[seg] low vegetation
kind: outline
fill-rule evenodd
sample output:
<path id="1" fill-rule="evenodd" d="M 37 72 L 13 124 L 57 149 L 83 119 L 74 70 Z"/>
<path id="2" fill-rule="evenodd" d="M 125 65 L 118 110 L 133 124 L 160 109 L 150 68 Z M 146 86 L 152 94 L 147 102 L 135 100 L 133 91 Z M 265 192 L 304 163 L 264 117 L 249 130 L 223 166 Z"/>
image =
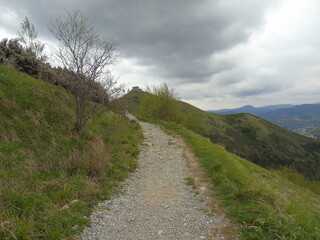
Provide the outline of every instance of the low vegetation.
<path id="1" fill-rule="evenodd" d="M 156 121 L 168 130 L 183 137 L 199 159 L 216 189 L 218 196 L 222 201 L 230 217 L 236 220 L 241 226 L 243 239 L 315 239 L 320 239 L 320 217 L 319 213 L 320 203 L 320 193 L 313 187 L 319 187 L 319 184 L 312 184 L 292 169 L 273 172 L 262 168 L 235 155 L 227 152 L 224 148 L 211 142 L 207 139 L 177 124 L 161 121 Z M 286 178 L 281 176 L 287 171 Z M 300 179 L 298 183 L 296 179 Z"/>
<path id="2" fill-rule="evenodd" d="M 150 87 L 147 89 L 148 93 L 144 97 L 141 102 L 140 108 L 139 109 L 139 113 L 144 116 L 155 119 L 159 119 L 169 121 L 180 121 L 179 105 L 177 101 L 176 102 L 177 97 L 175 92 L 172 88 L 171 90 L 165 82 L 159 86 Z"/>
<path id="3" fill-rule="evenodd" d="M 129 110 L 135 113 L 140 119 L 157 123 L 161 125 L 171 133 L 181 135 L 199 159 L 215 187 L 218 196 L 223 203 L 229 216 L 237 222 L 242 230 L 242 239 L 320 239 L 320 217 L 319 213 L 320 203 L 320 183 L 316 181 L 311 181 L 305 177 L 319 179 L 319 142 L 301 136 L 256 117 L 248 114 L 240 114 L 224 116 L 218 116 L 204 112 L 186 103 L 176 101 L 179 115 L 169 119 L 162 119 L 151 114 L 144 114 L 146 105 L 151 113 L 154 105 L 145 103 L 150 99 L 149 93 L 133 92 L 127 95 Z M 261 165 L 259 166 L 240 157 L 242 156 Z M 192 179 L 186 179 L 187 184 L 192 185 Z M 266 165 L 270 170 L 260 167 Z"/>
<path id="4" fill-rule="evenodd" d="M 315 181 L 320 181 L 320 142 L 316 140 L 302 136 L 257 117 L 249 114 L 238 114 L 221 116 L 205 112 L 195 107 L 181 101 L 177 101 L 176 108 L 177 115 L 168 119 L 158 118 L 149 114 L 145 114 L 144 108 L 148 107 L 148 112 L 152 112 L 153 104 L 148 100 L 151 98 L 149 93 L 143 92 L 132 92 L 127 95 L 129 111 L 142 117 L 172 121 L 182 125 L 209 139 L 214 143 L 224 146 L 226 150 L 263 167 L 270 169 L 281 169 L 285 167 L 293 168 L 310 180 Z"/>
<path id="5" fill-rule="evenodd" d="M 120 93 L 122 88 L 115 88 L 115 82 L 111 79 L 106 86 L 102 85 L 100 79 L 92 79 L 82 71 L 78 72 L 71 68 L 54 68 L 44 61 L 45 56 L 41 55 L 44 46 L 39 43 L 40 54 L 31 46 L 25 46 L 16 39 L 9 40 L 3 39 L 0 43 L 0 63 L 11 67 L 0 66 L 0 239 L 71 239 L 89 223 L 88 217 L 97 202 L 108 198 L 119 190 L 121 183 L 138 164 L 135 159 L 139 152 L 138 146 L 141 135 L 139 125 L 114 112 L 123 113 L 126 100 L 130 111 L 148 120 L 152 119 L 157 121 L 167 129 L 183 136 L 201 162 L 215 186 L 229 214 L 242 225 L 244 239 L 320 239 L 320 218 L 318 213 L 320 207 L 319 190 L 320 170 L 320 143 L 293 133 L 261 119 L 248 114 L 241 114 L 222 116 L 206 113 L 188 104 L 178 101 L 174 91 L 164 84 L 147 92 L 130 93 L 124 98 L 113 101 L 112 92 Z M 87 82 L 92 80 L 89 93 L 85 99 L 77 99 L 77 95 L 82 96 L 74 87 L 79 85 L 79 79 L 83 80 L 85 90 L 88 86 Z M 84 121 L 76 128 L 80 113 L 86 116 Z M 85 100 L 81 112 L 77 106 L 81 100 Z M 186 184 L 193 185 L 193 179 L 186 179 Z M 252 163 L 274 170 L 269 171 Z M 105 68 L 112 61 L 101 67 L 108 72 Z M 22 71 L 29 75 L 18 72 L 12 68 Z M 117 109 L 113 112 L 109 111 L 111 107 Z"/>
<path id="6" fill-rule="evenodd" d="M 214 115 L 210 116 L 209 121 L 210 131 L 202 135 L 207 137 L 213 142 L 225 146 L 226 150 L 268 169 L 281 169 L 285 167 L 293 168 L 310 180 L 320 181 L 320 142 L 316 140 L 302 136 L 286 129 L 278 126 L 267 121 L 249 114 L 234 114 L 236 115 L 218 116 Z"/>
<path id="7" fill-rule="evenodd" d="M 138 145 L 141 138 L 141 132 L 139 126 L 134 122 L 128 121 L 124 116 L 118 115 L 102 107 L 94 115 L 87 123 L 84 130 L 81 134 L 76 134 L 72 131 L 76 116 L 74 109 L 74 96 L 61 88 L 30 77 L 17 71 L 0 65 L 0 239 L 72 239 L 73 235 L 81 231 L 89 221 L 85 216 L 89 216 L 94 205 L 99 201 L 107 199 L 122 187 L 120 183 L 136 167 L 137 163 L 135 159 L 139 152 Z"/>

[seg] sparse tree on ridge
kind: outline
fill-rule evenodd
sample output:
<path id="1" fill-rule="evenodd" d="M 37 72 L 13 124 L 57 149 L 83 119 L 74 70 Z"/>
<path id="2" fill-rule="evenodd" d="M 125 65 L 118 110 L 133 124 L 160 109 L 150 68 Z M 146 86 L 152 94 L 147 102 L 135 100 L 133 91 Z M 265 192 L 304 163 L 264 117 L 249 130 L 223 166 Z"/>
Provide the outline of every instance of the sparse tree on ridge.
<path id="1" fill-rule="evenodd" d="M 38 32 L 35 27 L 30 21 L 28 17 L 25 17 L 25 18 L 21 24 L 21 28 L 18 32 L 18 40 L 26 49 L 31 51 L 36 55 L 37 59 L 43 62 L 47 61 L 47 56 L 44 54 L 45 44 L 38 40 L 39 35 Z"/>
<path id="2" fill-rule="evenodd" d="M 95 30 L 93 25 L 89 18 L 85 16 L 78 11 L 70 12 L 66 11 L 66 15 L 58 17 L 54 23 L 53 22 L 49 28 L 59 43 L 58 47 L 55 51 L 55 55 L 59 65 L 73 73 L 72 78 L 70 81 L 72 89 L 75 95 L 76 105 L 76 122 L 74 130 L 79 133 L 82 131 L 85 124 L 92 116 L 97 109 L 99 105 L 95 103 L 89 103 L 89 101 L 95 98 L 100 98 L 99 103 L 105 101 L 105 93 L 103 88 L 97 89 L 97 83 L 103 84 L 106 81 L 110 81 L 110 72 L 106 67 L 116 63 L 119 55 L 117 48 L 118 44 L 114 41 L 106 38 L 101 37 L 99 33 Z"/>
<path id="3" fill-rule="evenodd" d="M 3 64 L 12 66 L 18 70 L 26 73 L 34 77 L 39 78 L 41 74 L 44 70 L 45 62 L 47 58 L 43 51 L 44 51 L 45 45 L 38 40 L 37 39 L 39 36 L 37 31 L 27 16 L 21 24 L 21 29 L 17 33 L 18 37 L 13 39 L 2 39 L 0 43 L 0 63 Z"/>

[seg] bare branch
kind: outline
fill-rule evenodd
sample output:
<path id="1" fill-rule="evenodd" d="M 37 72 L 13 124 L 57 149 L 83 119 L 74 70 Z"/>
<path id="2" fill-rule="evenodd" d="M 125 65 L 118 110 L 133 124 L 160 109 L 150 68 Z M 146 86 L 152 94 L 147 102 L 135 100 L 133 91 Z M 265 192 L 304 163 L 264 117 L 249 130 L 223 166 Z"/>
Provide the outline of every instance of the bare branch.
<path id="1" fill-rule="evenodd" d="M 66 10 L 66 15 L 62 17 L 58 17 L 56 20 L 49 28 L 59 42 L 59 46 L 55 51 L 56 56 L 59 60 L 59 65 L 64 68 L 74 73 L 71 85 L 75 94 L 77 106 L 77 121 L 75 129 L 80 132 L 86 122 L 96 110 L 96 106 L 89 106 L 88 101 L 98 97 L 98 102 L 103 102 L 106 94 L 106 91 L 100 91 L 103 87 L 103 81 L 109 81 L 108 76 L 109 73 L 108 66 L 116 63 L 119 56 L 118 45 L 115 41 L 100 37 L 99 33 L 95 30 L 91 21 L 85 16 L 78 11 L 70 12 Z M 97 85 L 98 82 L 102 85 Z"/>

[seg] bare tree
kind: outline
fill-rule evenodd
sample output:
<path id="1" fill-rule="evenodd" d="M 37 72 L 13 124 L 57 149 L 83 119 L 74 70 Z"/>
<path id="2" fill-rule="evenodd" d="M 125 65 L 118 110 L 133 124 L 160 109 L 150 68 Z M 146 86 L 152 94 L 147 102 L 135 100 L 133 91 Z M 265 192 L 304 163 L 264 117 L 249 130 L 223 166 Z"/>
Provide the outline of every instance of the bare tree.
<path id="1" fill-rule="evenodd" d="M 89 103 L 89 101 L 98 97 L 100 98 L 100 102 L 105 100 L 105 92 L 102 86 L 105 80 L 110 80 L 110 75 L 107 67 L 112 64 L 116 64 L 119 54 L 116 41 L 101 37 L 99 33 L 95 30 L 92 22 L 78 11 L 70 12 L 66 11 L 66 15 L 58 17 L 55 22 L 51 24 L 50 29 L 59 42 L 58 48 L 56 49 L 55 54 L 60 66 L 72 72 L 72 79 L 68 80 L 75 95 L 76 103 L 76 122 L 74 130 L 80 134 L 86 122 L 91 118 L 93 114 L 98 109 L 98 104 L 93 103 Z"/>
<path id="2" fill-rule="evenodd" d="M 108 96 L 108 101 L 107 105 L 112 111 L 121 115 L 124 116 L 126 112 L 126 98 L 124 97 L 125 93 L 125 84 L 120 84 L 118 83 L 118 79 L 115 79 L 111 76 L 106 82 L 104 86 L 107 94 Z"/>
<path id="3" fill-rule="evenodd" d="M 39 35 L 37 30 L 35 28 L 34 24 L 31 23 L 28 17 L 25 17 L 25 18 L 21 24 L 21 28 L 18 32 L 18 39 L 21 44 L 28 50 L 32 51 L 36 56 L 38 60 L 44 62 L 47 60 L 47 56 L 44 54 L 45 44 L 38 40 Z"/>

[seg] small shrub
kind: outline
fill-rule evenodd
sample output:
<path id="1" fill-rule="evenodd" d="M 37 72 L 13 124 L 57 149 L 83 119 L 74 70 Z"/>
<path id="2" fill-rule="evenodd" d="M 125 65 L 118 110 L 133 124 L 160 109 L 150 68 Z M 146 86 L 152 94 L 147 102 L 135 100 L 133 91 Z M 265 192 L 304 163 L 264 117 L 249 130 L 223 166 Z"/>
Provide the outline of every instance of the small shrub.
<path id="1" fill-rule="evenodd" d="M 177 95 L 174 89 L 170 89 L 166 83 L 161 84 L 163 85 L 158 86 L 154 86 L 146 90 L 151 94 L 146 95 L 142 100 L 140 108 L 140 115 L 154 119 L 159 119 L 169 121 L 180 122 L 181 120 L 180 110 L 180 106 L 177 100 Z"/>

